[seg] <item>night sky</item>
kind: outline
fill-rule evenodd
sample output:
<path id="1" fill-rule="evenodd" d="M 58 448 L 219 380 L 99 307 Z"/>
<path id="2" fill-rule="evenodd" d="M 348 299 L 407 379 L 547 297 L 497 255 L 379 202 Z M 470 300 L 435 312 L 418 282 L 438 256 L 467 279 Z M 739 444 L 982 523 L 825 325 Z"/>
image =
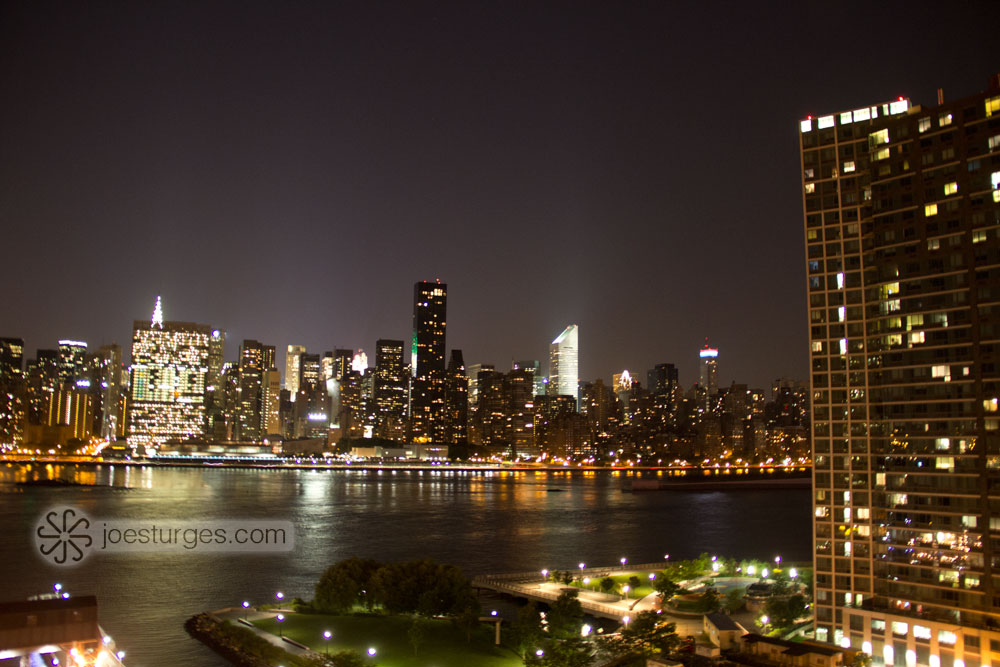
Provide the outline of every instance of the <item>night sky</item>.
<path id="1" fill-rule="evenodd" d="M 800 118 L 906 97 L 932 105 L 941 86 L 948 100 L 981 91 L 1000 66 L 996 39 L 1000 2 L 791 3 L 533 2 L 272 2 L 6 2 L 0 5 L 0 228 L 3 286 L 0 302 L 0 336 L 24 337 L 28 356 L 64 337 L 129 346 L 132 320 L 149 318 L 156 295 L 162 293 L 166 319 L 202 322 L 228 331 L 227 358 L 235 359 L 240 339 L 254 338 L 282 349 L 291 342 L 318 352 L 339 347 L 374 349 L 376 338 L 410 338 L 413 282 L 438 278 L 449 286 L 448 348 L 463 348 L 466 363 L 486 362 L 507 369 L 512 359 L 547 359 L 548 344 L 569 322 L 580 325 L 581 378 L 590 379 L 629 368 L 642 380 L 653 363 L 675 362 L 686 386 L 697 379 L 697 351 L 706 336 L 720 349 L 720 385 L 735 380 L 764 388 L 777 376 L 808 379 L 798 128 Z"/>

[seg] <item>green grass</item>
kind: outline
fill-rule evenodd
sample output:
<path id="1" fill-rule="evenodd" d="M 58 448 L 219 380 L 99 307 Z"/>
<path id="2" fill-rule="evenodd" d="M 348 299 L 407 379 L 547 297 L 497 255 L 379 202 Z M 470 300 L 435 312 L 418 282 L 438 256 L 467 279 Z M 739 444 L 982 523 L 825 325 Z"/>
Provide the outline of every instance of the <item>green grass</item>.
<path id="1" fill-rule="evenodd" d="M 424 642 L 416 655 L 407 635 L 412 620 L 407 616 L 383 616 L 373 615 L 339 616 L 288 613 L 281 624 L 281 632 L 286 636 L 302 643 L 321 653 L 327 648 L 322 632 L 329 630 L 333 636 L 329 643 L 329 652 L 354 650 L 367 656 L 367 649 L 372 646 L 378 650 L 371 664 L 383 667 L 422 667 L 428 665 L 443 667 L 465 667 L 472 665 L 487 667 L 519 667 L 524 663 L 512 651 L 493 646 L 493 627 L 484 624 L 473 634 L 471 643 L 467 642 L 466 636 L 448 620 L 434 619 L 429 621 Z M 279 623 L 272 618 L 254 622 L 260 628 L 277 635 Z"/>
<path id="2" fill-rule="evenodd" d="M 637 577 L 644 583 L 639 588 L 630 590 L 628 594 L 629 600 L 633 600 L 640 599 L 656 591 L 649 585 L 648 572 L 627 572 L 624 574 L 609 575 L 614 580 L 618 588 L 612 589 L 611 593 L 616 594 L 620 594 L 620 585 L 627 584 L 632 575 Z M 589 586 L 585 586 L 580 580 L 575 580 L 571 585 L 578 588 L 598 592 L 604 592 L 600 587 L 600 581 L 605 577 L 591 578 Z M 658 571 L 656 576 L 663 576 Z"/>

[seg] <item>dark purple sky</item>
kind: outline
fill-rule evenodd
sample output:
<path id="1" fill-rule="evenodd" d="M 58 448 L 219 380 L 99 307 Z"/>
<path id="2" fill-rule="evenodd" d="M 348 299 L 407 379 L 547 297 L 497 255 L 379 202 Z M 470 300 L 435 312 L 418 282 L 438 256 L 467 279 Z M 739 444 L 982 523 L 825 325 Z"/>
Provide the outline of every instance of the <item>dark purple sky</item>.
<path id="1" fill-rule="evenodd" d="M 166 318 L 207 323 L 228 330 L 230 359 L 244 337 L 283 347 L 296 342 L 318 352 L 338 346 L 371 349 L 378 337 L 409 339 L 413 282 L 438 278 L 449 285 L 448 346 L 463 348 L 467 363 L 547 358 L 548 343 L 570 322 L 580 325 L 581 375 L 586 380 L 628 368 L 640 376 L 656 362 L 676 362 L 685 386 L 696 379 L 697 351 L 706 335 L 720 348 L 720 381 L 765 386 L 778 375 L 807 379 L 804 269 L 797 132 L 799 118 L 906 97 L 932 104 L 940 85 L 949 99 L 977 92 L 1000 67 L 996 38 L 1000 3 L 870 2 L 856 4 L 551 2 L 495 3 L 7 2 L 0 5 L 0 224 L 2 239 L 0 336 L 23 336 L 31 353 L 64 337 L 129 345 L 132 319 L 149 317 L 156 294 L 163 294 Z"/>

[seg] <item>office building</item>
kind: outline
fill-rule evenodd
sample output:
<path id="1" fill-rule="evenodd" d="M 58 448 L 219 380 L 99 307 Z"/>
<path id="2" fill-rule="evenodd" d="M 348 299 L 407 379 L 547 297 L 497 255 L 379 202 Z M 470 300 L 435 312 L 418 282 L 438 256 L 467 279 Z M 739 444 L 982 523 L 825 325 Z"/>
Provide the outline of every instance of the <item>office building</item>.
<path id="1" fill-rule="evenodd" d="M 1000 569 L 1000 487 L 1000 241 L 1000 77 L 994 77 L 989 92 L 945 104 L 914 106 L 905 98 L 802 120 L 799 127 L 809 308 L 814 472 L 815 637 L 872 654 L 875 664 L 940 667 L 975 667 L 1000 664 Z"/>
<path id="2" fill-rule="evenodd" d="M 376 362 L 372 389 L 374 413 L 374 435 L 385 439 L 402 442 L 406 440 L 406 414 L 408 399 L 408 386 L 409 374 L 404 362 L 404 341 L 381 339 L 376 342 Z"/>
<path id="3" fill-rule="evenodd" d="M 58 372 L 60 382 L 74 382 L 82 376 L 87 351 L 87 343 L 82 341 L 68 340 L 59 340 L 58 345 Z"/>
<path id="4" fill-rule="evenodd" d="M 462 446 L 468 444 L 468 423 L 469 401 L 468 395 L 469 381 L 466 372 L 463 353 L 458 349 L 452 349 L 450 356 L 447 371 L 445 404 L 446 408 L 445 425 L 445 442 L 451 445 Z"/>
<path id="5" fill-rule="evenodd" d="M 289 394 L 292 401 L 296 400 L 296 396 L 300 388 L 301 370 L 301 357 L 306 351 L 306 347 L 299 345 L 288 345 L 286 354 L 284 388 L 289 391 Z"/>
<path id="6" fill-rule="evenodd" d="M 0 445 L 20 444 L 23 439 L 26 404 L 26 392 L 23 368 L 23 340 L 15 338 L 0 338 Z"/>
<path id="7" fill-rule="evenodd" d="M 443 442 L 445 437 L 445 402 L 446 370 L 445 365 L 447 285 L 437 282 L 416 282 L 414 291 L 413 329 L 411 347 L 411 364 L 413 376 L 410 398 L 410 439 L 416 442 Z"/>
<path id="8" fill-rule="evenodd" d="M 566 327 L 563 331 L 550 345 L 550 354 L 549 381 L 547 389 L 548 394 L 557 396 L 562 395 L 573 396 L 578 410 L 579 406 L 579 371 L 578 360 L 579 356 L 578 331 L 578 326 L 574 324 Z"/>
<path id="9" fill-rule="evenodd" d="M 707 399 L 712 396 L 718 394 L 718 361 L 719 349 L 710 347 L 706 341 L 705 345 L 699 350 L 699 383 Z"/>
<path id="10" fill-rule="evenodd" d="M 206 380 L 207 386 L 213 388 L 219 384 L 224 361 L 226 333 L 218 329 L 213 330 L 210 338 L 208 368 Z"/>
<path id="11" fill-rule="evenodd" d="M 267 406 L 265 392 L 264 374 L 274 368 L 275 358 L 275 346 L 264 345 L 255 340 L 244 340 L 241 346 L 239 361 L 238 399 L 236 406 L 236 429 L 234 435 L 234 440 L 248 442 L 258 442 L 267 434 L 268 420 Z M 278 398 L 275 393 L 271 400 Z M 318 369 L 318 356 L 315 363 Z"/>
<path id="12" fill-rule="evenodd" d="M 158 296 L 152 321 L 135 321 L 133 326 L 129 433 L 128 442 L 131 447 L 155 447 L 169 441 L 183 441 L 202 437 L 205 426 L 205 393 L 211 335 L 213 329 L 207 325 L 163 320 L 162 306 Z"/>

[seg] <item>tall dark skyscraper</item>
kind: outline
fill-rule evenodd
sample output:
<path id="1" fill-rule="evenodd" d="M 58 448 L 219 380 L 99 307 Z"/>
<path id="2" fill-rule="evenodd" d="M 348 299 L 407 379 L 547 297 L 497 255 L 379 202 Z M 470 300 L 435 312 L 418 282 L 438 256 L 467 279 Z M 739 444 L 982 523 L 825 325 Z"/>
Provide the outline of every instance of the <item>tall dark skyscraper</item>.
<path id="1" fill-rule="evenodd" d="M 817 638 L 871 653 L 877 666 L 977 667 L 1000 662 L 1000 298 L 1000 80 L 994 76 L 989 92 L 938 106 L 920 107 L 900 99 L 800 121 L 800 137 L 810 339 L 814 470 L 815 613 Z"/>
<path id="2" fill-rule="evenodd" d="M 411 361 L 413 380 L 411 385 L 410 434 L 412 440 L 420 442 L 443 442 L 445 437 L 445 370 L 447 285 L 439 282 L 417 282 L 414 288 L 414 301 Z"/>
<path id="3" fill-rule="evenodd" d="M 462 351 L 454 348 L 450 355 L 447 371 L 446 388 L 446 414 L 445 441 L 451 445 L 465 445 L 468 441 L 468 411 L 469 407 L 468 390 L 468 379 Z"/>
<path id="4" fill-rule="evenodd" d="M 265 386 L 265 373 L 273 368 L 275 363 L 275 347 L 262 344 L 255 340 L 244 340 L 241 346 L 239 364 L 239 398 L 236 407 L 236 440 L 254 442 L 261 440 L 267 433 L 267 419 L 268 415 Z"/>
<path id="5" fill-rule="evenodd" d="M 15 338 L 0 338 L 0 444 L 18 444 L 22 441 L 24 428 L 26 395 L 23 368 L 23 340 Z"/>

